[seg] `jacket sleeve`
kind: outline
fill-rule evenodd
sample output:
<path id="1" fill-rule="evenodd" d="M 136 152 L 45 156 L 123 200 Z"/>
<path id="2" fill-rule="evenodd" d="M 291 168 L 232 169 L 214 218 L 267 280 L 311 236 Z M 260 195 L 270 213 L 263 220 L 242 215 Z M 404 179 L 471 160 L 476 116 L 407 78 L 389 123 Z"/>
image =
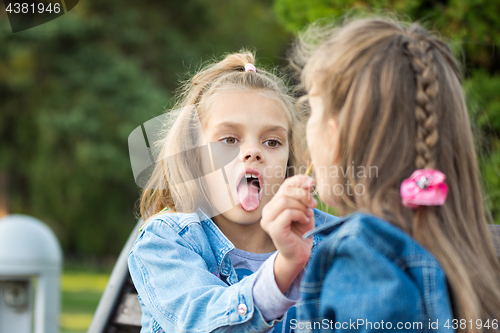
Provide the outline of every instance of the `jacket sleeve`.
<path id="1" fill-rule="evenodd" d="M 342 238 L 338 243 L 326 243 L 316 255 L 320 264 L 307 268 L 316 270 L 311 274 L 318 274 L 325 277 L 323 281 L 319 281 L 317 285 L 305 283 L 304 288 L 311 290 L 321 285 L 320 302 L 316 312 L 309 307 L 300 315 L 300 325 L 305 329 L 300 332 L 327 332 L 331 331 L 350 332 L 377 332 L 394 330 L 398 331 L 415 332 L 425 330 L 429 324 L 420 317 L 423 304 L 419 291 L 408 275 L 384 255 L 378 252 L 363 239 L 353 235 Z M 310 282 L 310 277 L 305 277 Z"/>
<path id="2" fill-rule="evenodd" d="M 260 311 L 255 307 L 252 295 L 252 290 L 255 280 L 254 273 L 230 287 L 210 272 L 204 260 L 187 241 L 160 219 L 148 222 L 136 241 L 128 257 L 129 268 L 132 279 L 145 308 L 165 332 L 267 332 L 280 320 L 265 321 Z"/>

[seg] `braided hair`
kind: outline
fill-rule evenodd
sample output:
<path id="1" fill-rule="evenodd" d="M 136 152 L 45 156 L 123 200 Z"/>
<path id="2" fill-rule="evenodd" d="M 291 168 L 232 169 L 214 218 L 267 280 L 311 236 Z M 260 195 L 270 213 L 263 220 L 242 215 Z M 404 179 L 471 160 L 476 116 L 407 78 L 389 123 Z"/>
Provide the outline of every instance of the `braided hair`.
<path id="1" fill-rule="evenodd" d="M 435 157 L 433 152 L 438 140 L 438 116 L 435 109 L 435 104 L 436 98 L 439 92 L 439 83 L 437 79 L 437 70 L 434 62 L 433 51 L 431 44 L 424 40 L 410 40 L 404 44 L 405 52 L 410 56 L 412 69 L 415 73 L 417 86 L 415 116 L 417 123 L 417 136 L 415 144 L 417 155 L 415 166 L 417 169 L 430 168 L 435 168 Z"/>

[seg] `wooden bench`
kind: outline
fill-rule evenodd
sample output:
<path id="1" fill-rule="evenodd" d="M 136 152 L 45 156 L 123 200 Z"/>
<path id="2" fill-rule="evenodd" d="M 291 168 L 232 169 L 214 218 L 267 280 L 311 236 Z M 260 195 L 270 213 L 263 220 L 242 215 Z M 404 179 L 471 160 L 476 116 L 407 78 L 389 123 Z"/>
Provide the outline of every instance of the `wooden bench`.
<path id="1" fill-rule="evenodd" d="M 143 224 L 141 220 L 133 231 L 121 253 L 114 268 L 87 333 L 140 333 L 141 325 L 140 321 L 141 317 L 141 308 L 137 296 L 137 292 L 131 280 L 127 265 L 127 258 L 129 253 L 138 234 L 139 226 Z M 500 225 L 490 225 L 490 230 L 492 234 L 496 253 L 500 258 Z"/>

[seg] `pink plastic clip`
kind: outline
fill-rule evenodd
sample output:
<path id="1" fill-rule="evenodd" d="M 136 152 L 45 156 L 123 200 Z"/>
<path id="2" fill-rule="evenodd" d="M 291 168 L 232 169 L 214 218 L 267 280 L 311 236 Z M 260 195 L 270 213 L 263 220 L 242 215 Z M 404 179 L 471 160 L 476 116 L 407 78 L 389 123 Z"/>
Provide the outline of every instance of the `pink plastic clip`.
<path id="1" fill-rule="evenodd" d="M 446 177 L 442 172 L 434 169 L 418 169 L 407 179 L 402 182 L 400 189 L 403 205 L 410 208 L 416 208 L 420 206 L 440 206 L 444 204 L 448 193 L 448 187 L 444 181 Z"/>

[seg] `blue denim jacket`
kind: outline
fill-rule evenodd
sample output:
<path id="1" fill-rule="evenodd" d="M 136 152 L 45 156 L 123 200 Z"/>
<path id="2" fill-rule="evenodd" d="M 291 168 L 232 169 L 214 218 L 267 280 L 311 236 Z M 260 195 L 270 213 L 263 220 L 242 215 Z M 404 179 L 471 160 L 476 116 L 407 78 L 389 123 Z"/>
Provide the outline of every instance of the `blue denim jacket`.
<path id="1" fill-rule="evenodd" d="M 408 235 L 396 227 L 377 217 L 361 213 L 356 213 L 333 222 L 325 224 L 311 232 L 312 235 L 325 235 L 324 239 L 306 268 L 305 274 L 301 283 L 301 301 L 297 304 L 298 320 L 293 323 L 299 332 L 364 331 L 403 331 L 408 332 L 453 331 L 453 318 L 445 273 L 436 259 L 426 250 Z"/>
<path id="2" fill-rule="evenodd" d="M 254 306 L 252 291 L 256 273 L 239 281 L 236 272 L 226 254 L 235 247 L 206 214 L 199 210 L 191 214 L 176 213 L 167 213 L 159 215 L 147 222 L 140 233 L 128 257 L 128 263 L 131 276 L 138 293 L 142 311 L 142 333 L 179 332 L 266 332 L 281 320 L 265 321 L 259 309 Z M 337 218 L 314 209 L 315 222 L 317 226 Z M 322 235 L 316 235 L 313 241 L 313 251 L 321 239 Z"/>

